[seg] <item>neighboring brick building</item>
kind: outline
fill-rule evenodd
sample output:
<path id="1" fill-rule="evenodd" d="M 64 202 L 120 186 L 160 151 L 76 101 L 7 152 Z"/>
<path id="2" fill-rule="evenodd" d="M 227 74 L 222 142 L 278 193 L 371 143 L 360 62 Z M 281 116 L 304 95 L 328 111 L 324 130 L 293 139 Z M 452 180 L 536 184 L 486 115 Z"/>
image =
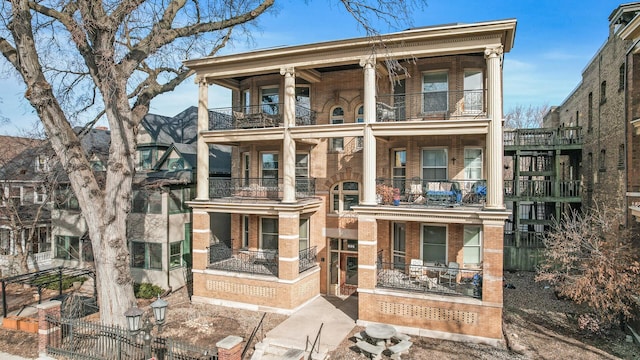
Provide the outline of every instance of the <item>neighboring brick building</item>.
<path id="1" fill-rule="evenodd" d="M 502 162 L 502 58 L 513 46 L 516 20 L 424 27 L 381 36 L 374 50 L 371 38 L 360 38 L 265 50 L 185 61 L 195 71 L 199 90 L 199 127 L 198 152 L 206 152 L 211 144 L 232 145 L 232 180 L 209 179 L 205 161 L 198 164 L 197 198 L 189 204 L 193 207 L 194 301 L 292 313 L 321 294 L 340 296 L 358 294 L 359 324 L 378 322 L 401 326 L 404 331 L 429 336 L 495 343 L 502 338 L 502 269 L 504 220 L 509 216 L 503 203 Z M 232 89 L 232 107 L 208 110 L 208 87 L 213 83 Z M 212 223 L 220 214 L 231 214 L 231 235 L 223 238 Z M 391 81 L 384 64 L 395 59 L 407 71 Z"/>
<path id="2" fill-rule="evenodd" d="M 640 2 L 619 5 L 609 16 L 609 36 L 607 40 L 583 70 L 581 82 L 560 106 L 554 109 L 545 119 L 544 127 L 567 126 L 581 126 L 583 137 L 582 165 L 579 169 L 583 185 L 583 199 L 585 208 L 604 204 L 628 215 L 623 222 L 627 225 L 632 219 L 632 213 L 640 214 L 640 210 L 637 203 L 640 199 L 640 161 L 638 139 L 640 124 L 637 120 L 640 116 L 640 91 L 636 91 L 640 73 L 636 68 L 640 65 L 637 47 L 631 39 L 639 37 L 628 23 L 633 19 L 636 27 L 639 21 L 636 16 L 640 11 Z"/>

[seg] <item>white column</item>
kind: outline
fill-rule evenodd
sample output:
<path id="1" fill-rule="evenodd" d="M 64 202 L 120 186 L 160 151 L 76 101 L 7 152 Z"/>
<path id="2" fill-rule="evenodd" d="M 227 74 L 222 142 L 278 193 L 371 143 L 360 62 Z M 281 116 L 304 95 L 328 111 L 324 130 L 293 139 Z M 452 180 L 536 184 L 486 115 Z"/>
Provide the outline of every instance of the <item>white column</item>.
<path id="1" fill-rule="evenodd" d="M 364 125 L 363 148 L 363 198 L 361 203 L 364 205 L 376 205 L 375 187 L 376 169 L 376 141 L 372 131 L 371 124 L 375 122 L 376 118 L 376 90 L 375 67 L 375 57 L 360 60 L 360 64 L 364 69 Z"/>
<path id="2" fill-rule="evenodd" d="M 502 90 L 501 59 L 503 52 L 502 46 L 485 49 L 485 56 L 487 63 L 487 75 L 488 79 L 487 100 L 488 117 L 490 121 L 487 137 L 487 193 L 486 208 L 491 209 L 504 209 L 503 192 L 503 175 L 502 171 L 503 153 L 503 146 L 502 123 L 503 118 L 502 99 Z"/>
<path id="3" fill-rule="evenodd" d="M 296 145 L 291 135 L 290 128 L 295 126 L 295 72 L 293 68 L 282 68 L 280 72 L 284 77 L 284 99 L 283 120 L 284 126 L 283 149 L 283 161 L 282 165 L 283 177 L 283 203 L 289 203 L 296 202 L 295 191 L 295 163 Z"/>
<path id="4" fill-rule="evenodd" d="M 202 132 L 209 130 L 208 94 L 208 84 L 206 79 L 200 78 L 196 80 L 199 86 L 198 96 L 198 124 L 197 153 L 197 175 L 196 200 L 209 200 L 209 147 L 202 137 Z"/>

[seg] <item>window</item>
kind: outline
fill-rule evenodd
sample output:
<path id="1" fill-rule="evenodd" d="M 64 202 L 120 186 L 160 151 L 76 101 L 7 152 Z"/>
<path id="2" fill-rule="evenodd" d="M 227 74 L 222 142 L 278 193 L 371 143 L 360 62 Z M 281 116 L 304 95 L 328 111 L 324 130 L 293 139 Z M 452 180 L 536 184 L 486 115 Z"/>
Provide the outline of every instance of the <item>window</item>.
<path id="1" fill-rule="evenodd" d="M 180 241 L 176 242 L 170 243 L 169 266 L 170 268 L 174 268 L 181 267 L 182 265 L 182 241 Z"/>
<path id="2" fill-rule="evenodd" d="M 187 212 L 191 209 L 186 205 L 186 201 L 191 200 L 190 195 L 191 193 L 189 188 L 181 188 L 177 189 L 171 189 L 169 196 L 169 213 L 178 213 Z"/>
<path id="3" fill-rule="evenodd" d="M 359 184 L 356 182 L 352 182 L 348 181 L 336 184 L 332 189 L 332 211 L 336 212 L 349 211 L 351 210 L 351 207 L 359 204 Z"/>
<path id="4" fill-rule="evenodd" d="M 132 241 L 131 244 L 132 249 L 131 253 L 132 267 L 137 268 L 162 270 L 162 244 L 158 243 L 152 243 Z"/>
<path id="5" fill-rule="evenodd" d="M 22 187 L 18 186 L 8 186 L 6 187 L 5 188 L 6 200 L 7 204 L 14 206 L 12 207 L 17 207 L 21 205 L 22 203 Z"/>
<path id="6" fill-rule="evenodd" d="M 261 153 L 262 181 L 263 186 L 277 186 L 278 182 L 278 169 L 279 165 L 278 160 L 278 153 Z"/>
<path id="7" fill-rule="evenodd" d="M 331 124 L 344 124 L 344 112 L 342 107 L 337 107 L 332 110 L 331 115 Z M 344 148 L 344 138 L 331 138 L 330 141 L 331 141 L 330 146 L 330 150 L 335 151 L 342 151 Z"/>
<path id="8" fill-rule="evenodd" d="M 302 219 L 301 217 L 299 227 L 299 251 L 303 250 L 308 249 L 309 245 L 309 220 L 307 219 Z"/>
<path id="9" fill-rule="evenodd" d="M 152 169 L 155 163 L 155 151 L 152 149 L 142 149 L 138 150 L 138 170 L 147 170 Z"/>
<path id="10" fill-rule="evenodd" d="M 11 254 L 11 248 L 10 250 L 11 242 L 11 233 L 10 229 L 6 228 L 0 228 L 0 255 L 7 255 Z"/>
<path id="11" fill-rule="evenodd" d="M 297 86 L 295 90 L 296 108 L 296 122 L 299 124 L 311 125 L 311 115 L 310 108 L 311 110 L 310 93 L 310 86 Z"/>
<path id="12" fill-rule="evenodd" d="M 51 249 L 51 239 L 49 235 L 49 227 L 45 226 L 38 227 L 34 236 L 36 237 L 32 245 L 32 253 L 49 252 Z"/>
<path id="13" fill-rule="evenodd" d="M 244 112 L 248 114 L 251 113 L 251 94 L 250 90 L 246 89 L 248 90 L 243 90 L 242 95 L 242 97 Z"/>
<path id="14" fill-rule="evenodd" d="M 483 84 L 484 80 L 482 71 L 478 70 L 465 70 L 464 75 L 464 112 L 471 113 L 478 113 L 482 111 L 483 107 Z"/>
<path id="15" fill-rule="evenodd" d="M 393 184 L 393 188 L 405 189 L 406 173 L 406 150 L 393 150 L 392 168 Z"/>
<path id="16" fill-rule="evenodd" d="M 620 64 L 619 73 L 619 86 L 618 90 L 621 91 L 624 89 L 625 83 L 625 66 L 624 62 L 621 66 Z"/>
<path id="17" fill-rule="evenodd" d="M 243 184 L 244 186 L 248 186 L 250 182 L 250 155 L 248 152 L 244 152 L 242 156 L 242 167 L 243 175 L 242 173 L 243 179 Z"/>
<path id="18" fill-rule="evenodd" d="M 423 261 L 442 264 L 447 264 L 447 230 L 446 226 L 437 226 L 423 225 L 422 230 L 422 252 L 421 257 Z"/>
<path id="19" fill-rule="evenodd" d="M 600 104 L 602 104 L 606 102 L 606 81 L 602 81 L 601 85 L 600 86 Z"/>
<path id="20" fill-rule="evenodd" d="M 162 193 L 158 191 L 148 190 L 133 190 L 133 197 L 134 195 L 133 201 L 132 212 L 137 213 L 160 214 L 162 213 Z"/>
<path id="21" fill-rule="evenodd" d="M 277 218 L 261 218 L 261 244 L 260 249 L 265 250 L 278 250 L 278 239 L 279 233 L 278 228 L 279 226 L 279 222 Z"/>
<path id="22" fill-rule="evenodd" d="M 270 115 L 274 115 L 279 114 L 279 89 L 276 87 L 261 88 L 261 104 L 262 112 Z"/>
<path id="23" fill-rule="evenodd" d="M 482 148 L 464 148 L 464 173 L 465 179 L 472 180 L 477 180 L 482 179 Z"/>
<path id="24" fill-rule="evenodd" d="M 423 74 L 423 112 L 443 112 L 448 110 L 448 72 L 432 72 Z"/>
<path id="25" fill-rule="evenodd" d="M 593 94 L 591 91 L 588 96 L 588 132 L 592 131 L 593 117 Z"/>
<path id="26" fill-rule="evenodd" d="M 474 264 L 478 265 L 482 262 L 481 239 L 481 232 L 479 226 L 464 226 L 463 251 L 463 260 L 464 264 Z"/>
<path id="27" fill-rule="evenodd" d="M 74 210 L 79 210 L 79 205 L 78 201 L 70 187 L 63 186 L 54 192 L 56 193 L 55 204 L 57 209 Z"/>
<path id="28" fill-rule="evenodd" d="M 619 146 L 618 157 L 618 169 L 624 169 L 625 165 L 625 146 L 624 144 L 620 144 Z"/>
<path id="29" fill-rule="evenodd" d="M 363 106 L 359 106 L 356 113 L 356 123 L 364 123 L 364 108 Z M 357 137 L 356 140 L 356 150 L 359 150 L 363 148 L 364 138 L 362 137 Z"/>
<path id="30" fill-rule="evenodd" d="M 447 155 L 447 149 L 424 149 L 422 156 L 422 176 L 423 180 L 448 180 Z"/>
<path id="31" fill-rule="evenodd" d="M 606 171 L 606 151 L 607 150 L 603 149 L 600 151 L 599 164 L 599 171 Z"/>
<path id="32" fill-rule="evenodd" d="M 59 235 L 55 237 L 55 243 L 56 249 L 55 254 L 55 258 L 59 259 L 68 260 L 79 260 L 80 238 L 77 236 L 61 236 Z"/>
<path id="33" fill-rule="evenodd" d="M 302 178 L 306 178 L 310 175 L 308 174 L 309 168 L 308 169 L 309 162 L 309 154 L 307 153 L 297 153 L 296 155 L 295 166 L 295 176 L 298 177 Z"/>
<path id="34" fill-rule="evenodd" d="M 170 171 L 179 171 L 184 169 L 185 168 L 184 159 L 182 158 L 171 158 L 167 160 L 167 169 Z"/>
<path id="35" fill-rule="evenodd" d="M 48 158 L 46 156 L 40 155 L 36 158 L 35 164 L 35 168 L 36 172 L 45 172 L 49 170 L 48 162 Z"/>
<path id="36" fill-rule="evenodd" d="M 242 222 L 243 226 L 242 231 L 242 248 L 248 248 L 249 244 L 249 216 L 247 215 L 243 215 L 242 218 Z"/>

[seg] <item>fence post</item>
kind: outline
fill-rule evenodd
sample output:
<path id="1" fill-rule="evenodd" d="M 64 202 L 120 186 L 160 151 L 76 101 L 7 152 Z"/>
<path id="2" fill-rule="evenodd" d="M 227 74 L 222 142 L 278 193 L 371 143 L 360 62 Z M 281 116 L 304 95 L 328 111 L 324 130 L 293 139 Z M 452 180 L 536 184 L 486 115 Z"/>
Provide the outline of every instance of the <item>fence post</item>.
<path id="1" fill-rule="evenodd" d="M 242 350 L 243 350 L 242 343 L 243 339 L 238 336 L 227 336 L 227 337 L 215 344 L 218 350 L 218 360 L 241 360 Z"/>
<path id="2" fill-rule="evenodd" d="M 40 358 L 47 358 L 47 347 L 49 344 L 49 339 L 55 336 L 59 336 L 61 330 L 59 326 L 50 326 L 45 316 L 49 315 L 59 319 L 61 314 L 61 302 L 56 300 L 53 300 L 36 305 L 38 312 L 38 350 Z"/>

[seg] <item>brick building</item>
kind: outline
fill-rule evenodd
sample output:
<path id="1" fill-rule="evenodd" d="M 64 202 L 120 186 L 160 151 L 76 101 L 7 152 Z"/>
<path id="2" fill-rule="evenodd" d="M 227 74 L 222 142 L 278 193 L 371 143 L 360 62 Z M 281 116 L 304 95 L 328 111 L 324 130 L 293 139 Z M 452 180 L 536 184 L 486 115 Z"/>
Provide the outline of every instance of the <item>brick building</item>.
<path id="1" fill-rule="evenodd" d="M 504 220 L 509 216 L 503 203 L 502 162 L 502 58 L 513 46 L 516 20 L 423 27 L 381 36 L 375 45 L 368 37 L 255 51 L 186 61 L 186 65 L 197 72 L 199 117 L 198 153 L 207 152 L 210 145 L 232 146 L 232 179 L 208 178 L 207 162 L 198 162 L 196 199 L 190 203 L 193 209 L 193 301 L 292 313 L 318 296 L 358 296 L 359 324 L 389 323 L 413 334 L 494 343 L 502 339 L 502 269 Z M 232 105 L 224 109 L 208 109 L 208 88 L 214 83 L 232 90 Z M 222 236 L 212 224 L 219 214 L 231 214 L 231 235 Z M 396 71 L 389 71 L 385 64 L 397 62 Z"/>
<path id="2" fill-rule="evenodd" d="M 640 124 L 637 120 L 640 116 L 640 92 L 636 92 L 639 73 L 636 68 L 640 65 L 637 45 L 639 20 L 636 15 L 640 12 L 640 2 L 619 5 L 609 16 L 609 37 L 583 70 L 581 82 L 559 107 L 553 109 L 545 119 L 544 127 L 567 126 L 582 126 L 583 145 L 581 166 L 577 170 L 581 175 L 583 186 L 583 200 L 586 208 L 597 205 L 605 204 L 627 215 L 623 225 L 633 224 L 633 215 L 640 216 L 638 204 L 640 200 L 640 161 L 638 139 Z"/>

